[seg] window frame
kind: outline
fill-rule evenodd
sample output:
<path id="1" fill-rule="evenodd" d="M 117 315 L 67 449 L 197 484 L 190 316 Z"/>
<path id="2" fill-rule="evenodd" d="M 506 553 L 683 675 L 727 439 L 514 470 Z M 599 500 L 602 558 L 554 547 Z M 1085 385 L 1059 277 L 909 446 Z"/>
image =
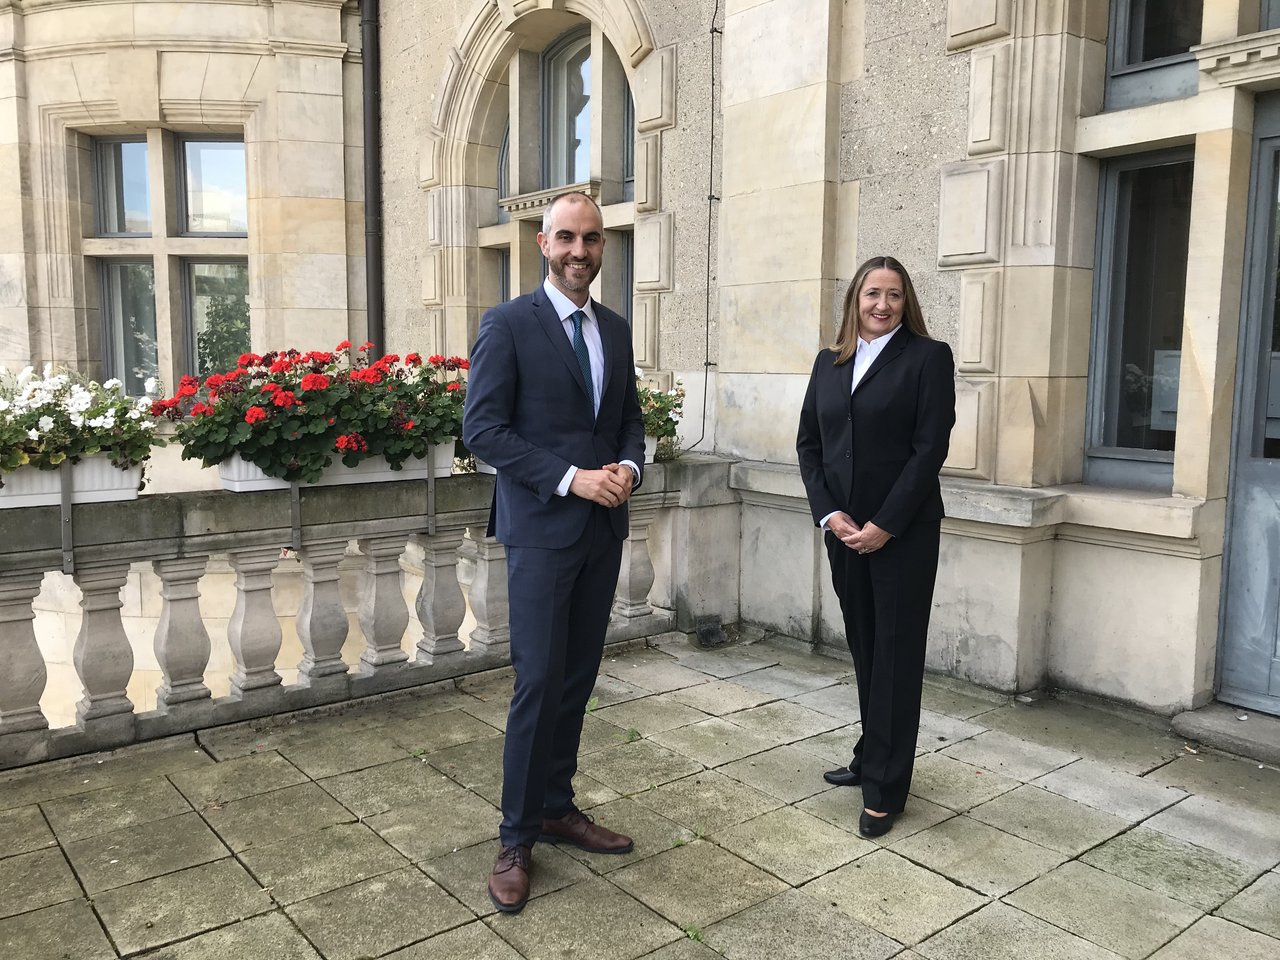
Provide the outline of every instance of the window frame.
<path id="1" fill-rule="evenodd" d="M 117 355 L 113 310 L 114 303 L 109 267 L 126 264 L 143 265 L 152 269 L 153 298 L 152 303 L 155 333 L 156 369 L 154 376 L 162 380 L 163 372 L 160 368 L 160 353 L 161 317 L 158 299 L 155 295 L 156 275 L 157 268 L 155 258 L 150 256 L 120 256 L 89 257 L 98 271 L 99 311 L 102 351 L 103 379 L 116 378 L 127 386 L 128 380 L 122 368 L 123 357 Z"/>
<path id="2" fill-rule="evenodd" d="M 586 44 L 589 61 L 592 57 L 592 27 L 588 24 L 567 30 L 543 50 L 540 58 L 539 83 L 539 95 L 541 118 L 541 148 L 540 152 L 541 172 L 540 181 L 544 190 L 565 188 L 590 180 L 590 170 L 587 177 L 582 179 L 568 179 L 561 183 L 552 182 L 562 175 L 554 170 L 556 141 L 553 126 L 555 90 L 554 75 L 554 62 L 569 51 Z M 593 122 L 588 143 L 597 135 Z M 598 70 L 598 65 L 593 63 L 591 69 Z M 590 98 L 587 107 L 590 111 Z"/>
<path id="3" fill-rule="evenodd" d="M 180 256 L 178 264 L 180 290 L 182 334 L 184 354 L 182 368 L 189 375 L 198 375 L 198 348 L 194 314 L 195 296 L 193 266 L 203 264 L 235 264 L 245 267 L 246 292 L 245 297 L 247 306 L 249 291 L 249 262 L 247 257 L 196 255 Z M 252 314 L 250 310 L 250 329 L 252 329 Z"/>
<path id="4" fill-rule="evenodd" d="M 1118 261 L 1119 251 L 1127 247 L 1128 223 L 1120 224 L 1118 204 L 1121 174 L 1130 171 L 1195 161 L 1194 146 L 1184 146 L 1114 158 L 1106 163 L 1100 172 L 1098 214 L 1094 264 L 1093 319 L 1088 372 L 1084 454 L 1084 483 L 1164 492 L 1172 489 L 1175 452 L 1106 445 L 1104 441 L 1108 400 L 1112 393 L 1110 361 L 1122 329 L 1114 323 L 1115 279 L 1124 275 L 1126 264 Z"/>
<path id="5" fill-rule="evenodd" d="M 1107 74 L 1104 95 L 1104 110 L 1117 110 L 1194 96 L 1199 89 L 1199 73 L 1195 53 L 1188 52 L 1132 64 L 1127 62 L 1130 33 L 1129 26 L 1134 3 L 1145 3 L 1149 0 L 1112 0 L 1107 45 Z"/>
<path id="6" fill-rule="evenodd" d="M 186 238 L 248 238 L 249 180 L 247 164 L 247 150 L 243 136 L 219 134 L 174 134 L 174 191 L 177 218 L 174 236 Z M 246 162 L 245 183 L 246 227 L 244 232 L 195 231 L 189 230 L 189 219 L 186 146 L 190 143 L 240 143 Z"/>
<path id="7" fill-rule="evenodd" d="M 107 238 L 152 238 L 155 233 L 154 212 L 151 202 L 152 190 L 150 164 L 150 145 L 145 134 L 139 135 L 90 136 L 94 191 L 95 195 L 93 204 L 95 237 Z M 147 173 L 148 221 L 151 229 L 144 231 L 110 231 L 106 229 L 106 202 L 108 195 L 114 196 L 114 187 L 107 182 L 107 173 L 102 158 L 105 147 L 125 143 L 140 143 L 147 147 Z"/>

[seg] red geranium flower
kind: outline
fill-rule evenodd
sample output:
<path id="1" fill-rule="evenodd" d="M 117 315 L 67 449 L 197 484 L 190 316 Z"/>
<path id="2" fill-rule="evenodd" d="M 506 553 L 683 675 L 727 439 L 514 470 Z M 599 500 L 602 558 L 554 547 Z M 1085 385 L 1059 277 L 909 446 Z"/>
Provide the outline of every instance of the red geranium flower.
<path id="1" fill-rule="evenodd" d="M 260 365 L 262 362 L 262 357 L 254 353 L 246 353 L 239 356 L 237 364 L 242 367 L 253 365 Z"/>
<path id="2" fill-rule="evenodd" d="M 405 356 L 404 360 L 406 364 L 413 366 L 421 366 L 422 360 L 419 354 L 415 352 L 416 353 L 411 353 Z"/>
<path id="3" fill-rule="evenodd" d="M 358 352 L 366 352 L 372 349 L 374 345 L 372 341 L 367 341 L 358 348 Z"/>
<path id="4" fill-rule="evenodd" d="M 267 411 L 263 407 L 255 406 L 250 406 L 245 414 L 244 419 L 245 423 L 253 424 L 261 421 L 267 419 L 268 415 Z"/>
<path id="5" fill-rule="evenodd" d="M 407 431 L 412 429 L 415 425 L 415 421 L 406 421 L 403 425 L 403 429 Z"/>
<path id="6" fill-rule="evenodd" d="M 336 345 L 335 350 L 338 351 L 345 350 L 349 350 L 352 345 L 349 340 L 345 340 Z"/>
<path id="7" fill-rule="evenodd" d="M 201 416 L 214 413 L 214 407 L 208 405 L 202 402 L 197 402 L 193 407 L 191 411 L 191 416 Z"/>
<path id="8" fill-rule="evenodd" d="M 301 389 L 305 391 L 316 390 L 322 390 L 330 386 L 330 378 L 322 374 L 317 374 L 313 373 L 307 375 L 302 378 L 300 383 Z"/>
<path id="9" fill-rule="evenodd" d="M 282 356 L 269 366 L 269 372 L 274 373 L 283 373 L 288 371 L 295 365 L 292 361 Z"/>
<path id="10" fill-rule="evenodd" d="M 267 382 L 262 385 L 261 392 L 265 394 L 271 394 L 281 389 L 279 385 L 273 382 Z"/>
<path id="11" fill-rule="evenodd" d="M 449 391 L 457 391 L 462 389 L 462 384 L 456 381 L 448 382 L 446 389 Z"/>
<path id="12" fill-rule="evenodd" d="M 446 358 L 442 355 L 432 355 L 428 357 L 428 363 L 437 366 L 444 364 Z"/>
<path id="13" fill-rule="evenodd" d="M 273 394 L 272 401 L 275 406 L 287 408 L 300 404 L 293 391 L 279 390 Z"/>

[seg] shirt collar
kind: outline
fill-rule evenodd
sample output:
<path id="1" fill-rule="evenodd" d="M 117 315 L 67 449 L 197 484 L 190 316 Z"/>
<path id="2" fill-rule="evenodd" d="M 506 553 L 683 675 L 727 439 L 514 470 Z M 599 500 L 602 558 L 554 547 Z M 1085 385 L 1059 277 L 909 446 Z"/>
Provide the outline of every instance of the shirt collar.
<path id="1" fill-rule="evenodd" d="M 867 341 L 858 336 L 859 351 L 865 348 L 869 350 L 871 355 L 878 355 L 903 326 L 901 323 L 888 333 L 871 341 Z"/>
<path id="2" fill-rule="evenodd" d="M 589 319 L 594 320 L 595 316 L 592 307 L 592 302 L 589 297 L 586 304 L 580 308 L 575 304 L 557 288 L 553 285 L 549 277 L 543 281 L 543 288 L 562 323 L 571 317 L 573 313 L 581 309 Z"/>

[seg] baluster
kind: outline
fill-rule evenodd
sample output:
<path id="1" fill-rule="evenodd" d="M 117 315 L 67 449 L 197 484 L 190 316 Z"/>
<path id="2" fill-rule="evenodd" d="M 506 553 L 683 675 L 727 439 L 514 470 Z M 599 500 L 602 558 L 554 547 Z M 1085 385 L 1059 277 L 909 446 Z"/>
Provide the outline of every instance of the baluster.
<path id="1" fill-rule="evenodd" d="M 280 685 L 283 680 L 274 668 L 282 643 L 282 633 L 271 598 L 272 572 L 279 565 L 280 551 L 277 546 L 237 550 L 229 555 L 229 561 L 236 574 L 236 600 L 228 628 L 228 638 L 236 666 L 230 681 L 231 694 L 243 699 L 258 696 L 250 691 L 261 691 Z"/>
<path id="2" fill-rule="evenodd" d="M 446 658 L 461 660 L 464 650 L 457 633 L 465 618 L 466 604 L 456 574 L 457 553 L 463 538 L 463 529 L 440 529 L 435 536 L 414 535 L 424 552 L 422 585 L 416 599 L 416 611 L 425 635 L 418 645 L 417 661 L 429 664 L 441 662 Z"/>
<path id="3" fill-rule="evenodd" d="M 154 650 L 163 674 L 163 682 L 157 690 L 157 703 L 163 709 L 181 703 L 209 698 L 212 694 L 204 682 L 204 674 L 209 661 L 211 648 L 209 636 L 201 615 L 199 603 L 199 581 L 206 571 L 208 556 L 193 556 L 152 561 L 153 569 L 161 580 L 162 609 L 154 640 Z"/>
<path id="4" fill-rule="evenodd" d="M 338 566 L 345 556 L 348 540 L 309 542 L 298 553 L 303 565 L 304 592 L 300 608 L 296 618 L 297 632 L 306 653 L 299 665 L 299 681 L 305 684 L 323 677 L 345 674 L 349 668 L 340 655 L 348 632 L 348 622 L 340 591 Z"/>
<path id="5" fill-rule="evenodd" d="M 470 599 L 470 589 L 475 574 L 478 552 L 475 534 L 475 528 L 468 528 L 468 534 L 464 538 L 458 550 L 457 568 L 457 579 L 465 595 Z"/>
<path id="6" fill-rule="evenodd" d="M 469 637 L 473 648 L 496 652 L 509 651 L 510 636 L 507 585 L 507 565 L 504 546 L 494 538 L 485 536 L 485 526 L 474 526 L 469 529 L 476 556 L 473 575 L 470 587 L 469 600 L 477 624 Z"/>
<path id="7" fill-rule="evenodd" d="M 629 539 L 624 543 L 620 574 L 613 610 L 615 616 L 628 620 L 642 618 L 654 612 L 647 598 L 654 582 L 655 574 L 650 557 L 648 541 L 649 528 L 659 509 L 658 503 L 647 504 L 638 498 L 629 502 L 629 518 L 630 524 Z"/>
<path id="8" fill-rule="evenodd" d="M 400 557 L 408 541 L 408 535 L 393 535 L 358 540 L 359 549 L 366 556 L 358 606 L 358 620 L 367 644 L 359 659 L 369 668 L 363 672 L 376 672 L 381 668 L 406 661 L 409 655 L 400 647 L 410 618 L 401 585 Z"/>
<path id="9" fill-rule="evenodd" d="M 133 713 L 133 706 L 126 693 L 134 662 L 132 648 L 121 619 L 122 600 L 119 592 L 128 578 L 130 566 L 127 562 L 78 563 L 73 576 L 81 592 L 82 620 L 73 651 L 73 662 L 86 694 L 77 704 L 77 720 L 86 729 L 100 727 L 107 718 Z"/>
<path id="10" fill-rule="evenodd" d="M 47 675 L 44 659 L 35 638 L 33 601 L 40 591 L 43 579 L 43 572 L 30 573 L 9 573 L 0 578 L 0 736 L 12 733 L 47 729 L 48 723 L 39 706 L 46 685 Z"/>

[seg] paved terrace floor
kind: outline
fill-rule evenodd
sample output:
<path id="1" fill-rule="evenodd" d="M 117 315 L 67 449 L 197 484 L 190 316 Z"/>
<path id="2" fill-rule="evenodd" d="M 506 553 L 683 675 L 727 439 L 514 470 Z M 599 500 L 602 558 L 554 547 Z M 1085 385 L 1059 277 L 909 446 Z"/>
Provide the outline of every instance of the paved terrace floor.
<path id="1" fill-rule="evenodd" d="M 578 794 L 602 822 L 636 837 L 632 855 L 605 858 L 539 844 L 534 853 L 533 898 L 519 917 L 496 915 L 485 894 L 485 877 L 494 856 L 502 737 L 511 680 L 490 676 L 257 730 L 243 724 L 96 757 L 0 774 L 0 959 L 69 960 L 142 956 L 170 960 L 429 960 L 791 958 L 1125 958 L 1276 960 L 1280 948 L 1280 771 L 1190 746 L 1161 724 L 1054 699 L 1027 706 L 952 683 L 929 682 L 911 801 L 892 832 L 874 843 L 856 835 L 859 791 L 825 786 L 820 772 L 845 760 L 854 735 L 855 695 L 846 665 L 769 641 L 706 653 L 675 639 L 666 644 L 607 657 L 584 733 Z"/>

